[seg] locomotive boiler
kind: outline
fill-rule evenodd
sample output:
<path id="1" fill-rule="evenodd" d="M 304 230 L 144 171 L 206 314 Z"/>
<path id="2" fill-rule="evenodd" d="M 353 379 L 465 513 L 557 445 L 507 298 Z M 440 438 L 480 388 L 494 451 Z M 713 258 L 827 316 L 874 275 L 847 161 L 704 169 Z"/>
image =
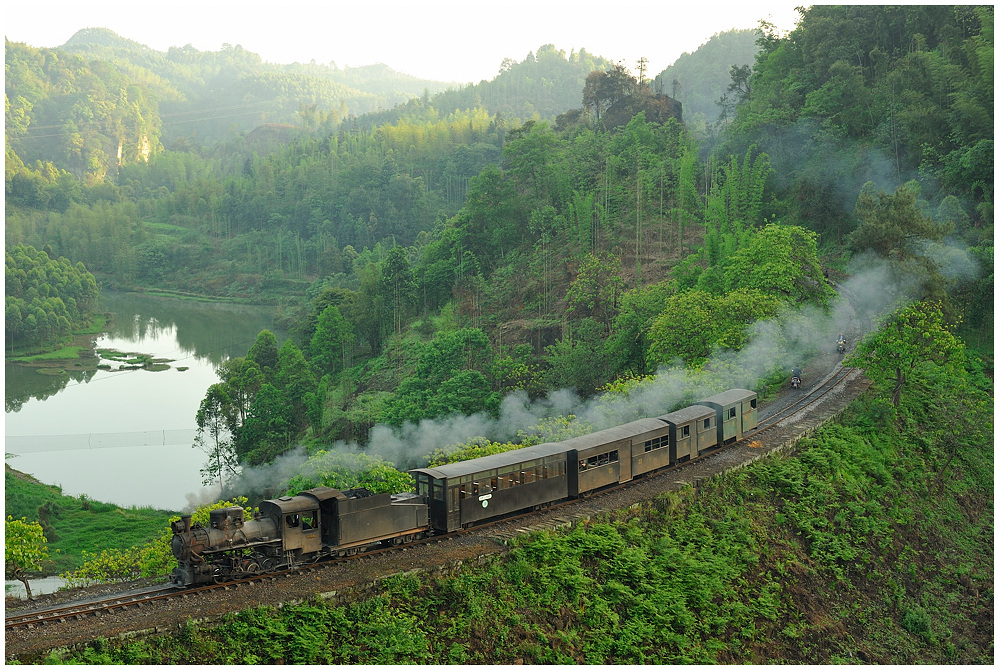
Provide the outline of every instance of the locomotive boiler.
<path id="1" fill-rule="evenodd" d="M 321 487 L 262 502 L 253 520 L 245 520 L 242 506 L 211 511 L 207 528 L 193 523 L 188 515 L 173 523 L 173 552 L 179 561 L 170 581 L 180 586 L 223 581 L 333 557 L 342 557 L 380 545 L 405 543 L 433 534 L 445 534 L 516 512 L 540 508 L 630 480 L 690 460 L 738 440 L 757 427 L 757 393 L 743 389 L 731 389 L 664 415 L 642 419 L 560 442 L 535 445 L 456 463 L 411 470 L 417 492 L 375 495 L 365 489 L 341 490 Z"/>
<path id="2" fill-rule="evenodd" d="M 190 514 L 172 523 L 172 550 L 179 563 L 171 575 L 171 583 L 182 586 L 223 581 L 313 562 L 324 557 L 350 555 L 379 544 L 399 544 L 423 537 L 429 529 L 428 507 L 424 498 L 414 493 L 374 494 L 363 488 L 342 491 L 328 487 L 319 487 L 291 496 L 263 501 L 253 519 L 246 521 L 243 507 L 233 506 L 210 511 L 208 527 L 192 524 Z"/>

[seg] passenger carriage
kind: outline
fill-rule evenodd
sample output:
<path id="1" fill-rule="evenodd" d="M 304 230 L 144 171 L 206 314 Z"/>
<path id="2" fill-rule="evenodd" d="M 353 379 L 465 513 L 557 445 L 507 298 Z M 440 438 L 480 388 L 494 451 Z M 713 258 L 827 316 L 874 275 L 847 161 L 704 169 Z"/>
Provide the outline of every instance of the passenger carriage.
<path id="1" fill-rule="evenodd" d="M 743 389 L 731 389 L 700 401 L 696 404 L 712 408 L 718 414 L 717 431 L 718 446 L 742 439 L 744 434 L 758 426 L 757 403 L 757 396 L 755 392 Z"/>
<path id="2" fill-rule="evenodd" d="M 564 444 L 548 443 L 433 468 L 410 470 L 415 480 L 417 494 L 428 498 L 431 527 L 440 532 L 449 532 L 479 521 L 512 512 L 540 506 L 568 497 L 567 452 Z"/>
<path id="3" fill-rule="evenodd" d="M 716 409 L 703 405 L 695 405 L 661 416 L 658 420 L 668 425 L 669 455 L 669 465 L 689 460 L 717 446 L 718 440 L 716 425 L 718 419 Z"/>

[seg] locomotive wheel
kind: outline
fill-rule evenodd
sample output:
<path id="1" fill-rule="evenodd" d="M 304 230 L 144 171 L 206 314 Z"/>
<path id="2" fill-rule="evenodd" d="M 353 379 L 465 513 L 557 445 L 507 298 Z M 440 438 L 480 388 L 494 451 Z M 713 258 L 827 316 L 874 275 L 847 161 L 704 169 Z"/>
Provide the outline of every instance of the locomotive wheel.
<path id="1" fill-rule="evenodd" d="M 261 567 L 259 563 L 253 559 L 245 559 L 240 566 L 240 571 L 245 574 L 249 574 L 251 575 L 261 573 Z"/>

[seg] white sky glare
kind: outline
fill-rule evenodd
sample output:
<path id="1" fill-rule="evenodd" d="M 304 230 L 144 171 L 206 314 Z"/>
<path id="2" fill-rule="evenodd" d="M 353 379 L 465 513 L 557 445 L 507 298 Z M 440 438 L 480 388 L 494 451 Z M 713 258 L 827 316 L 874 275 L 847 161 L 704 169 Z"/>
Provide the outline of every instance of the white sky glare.
<path id="1" fill-rule="evenodd" d="M 646 0 L 623 2 L 580 0 L 572 2 L 509 0 L 505 2 L 383 0 L 262 2 L 258 0 L 177 0 L 165 3 L 138 3 L 133 0 L 49 0 L 42 2 L 4 3 L 4 32 L 7 39 L 37 47 L 59 47 L 81 28 L 101 27 L 160 51 L 189 44 L 202 51 L 218 51 L 224 43 L 239 45 L 272 63 L 315 62 L 355 67 L 383 62 L 398 71 L 424 78 L 463 83 L 493 79 L 505 57 L 518 61 L 548 43 L 567 53 L 580 49 L 625 65 L 636 75 L 638 59 L 648 59 L 647 75 L 655 76 L 685 52 L 693 52 L 714 34 L 737 28 L 753 28 L 764 18 L 783 31 L 792 30 L 799 15 L 793 8 L 802 2 L 722 2 L 678 3 Z"/>

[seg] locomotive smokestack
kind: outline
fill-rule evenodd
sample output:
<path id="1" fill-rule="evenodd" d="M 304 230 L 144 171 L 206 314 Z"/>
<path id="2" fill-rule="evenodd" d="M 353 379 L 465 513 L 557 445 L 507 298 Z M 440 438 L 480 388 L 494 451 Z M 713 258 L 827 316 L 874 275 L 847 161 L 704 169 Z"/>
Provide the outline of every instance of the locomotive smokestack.
<path id="1" fill-rule="evenodd" d="M 191 515 L 182 515 L 179 521 L 172 522 L 172 529 L 175 534 L 182 533 L 188 533 L 191 529 Z"/>

